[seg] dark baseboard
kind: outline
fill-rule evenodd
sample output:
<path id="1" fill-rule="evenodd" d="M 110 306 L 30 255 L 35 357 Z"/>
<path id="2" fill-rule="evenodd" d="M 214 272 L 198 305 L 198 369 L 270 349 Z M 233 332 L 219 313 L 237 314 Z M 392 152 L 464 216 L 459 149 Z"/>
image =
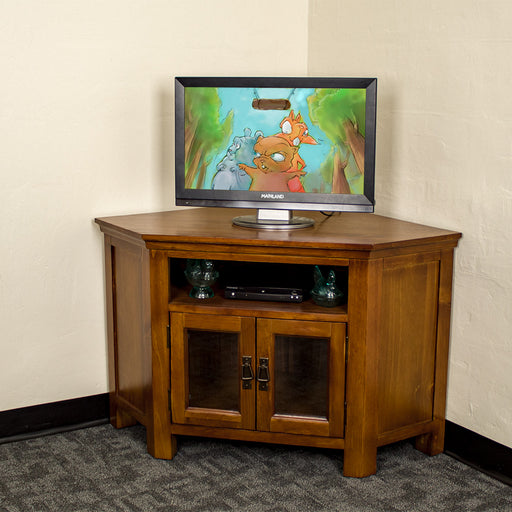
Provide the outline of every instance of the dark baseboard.
<path id="1" fill-rule="evenodd" d="M 109 394 L 105 393 L 91 396 L 0 412 L 0 444 L 103 424 L 109 422 Z M 512 486 L 512 449 L 493 441 L 447 420 L 446 424 L 445 453 L 507 484 Z"/>
<path id="2" fill-rule="evenodd" d="M 446 421 L 445 448 L 445 453 L 468 465 L 501 481 L 512 486 L 512 449 L 456 424 Z"/>
<path id="3" fill-rule="evenodd" d="M 45 404 L 0 412 L 0 444 L 67 431 L 107 423 L 109 419 L 109 394 L 104 394 L 91 396 Z"/>

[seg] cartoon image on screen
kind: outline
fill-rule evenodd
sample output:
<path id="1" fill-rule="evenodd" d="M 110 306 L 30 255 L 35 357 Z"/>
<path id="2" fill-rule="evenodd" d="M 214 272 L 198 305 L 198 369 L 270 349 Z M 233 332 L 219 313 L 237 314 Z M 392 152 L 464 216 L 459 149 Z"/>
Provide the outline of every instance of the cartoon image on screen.
<path id="1" fill-rule="evenodd" d="M 196 87 L 187 89 L 185 95 L 185 188 L 193 189 L 264 191 L 275 192 L 355 194 L 362 194 L 364 185 L 365 118 L 366 89 L 308 89 L 302 88 L 286 89 L 280 88 Z"/>

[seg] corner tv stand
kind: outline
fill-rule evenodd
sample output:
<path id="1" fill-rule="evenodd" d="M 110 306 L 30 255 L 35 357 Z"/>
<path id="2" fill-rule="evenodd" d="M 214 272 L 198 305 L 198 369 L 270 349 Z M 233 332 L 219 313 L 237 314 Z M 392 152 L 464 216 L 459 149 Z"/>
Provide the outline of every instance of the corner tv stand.
<path id="1" fill-rule="evenodd" d="M 413 437 L 419 450 L 432 455 L 443 451 L 453 255 L 461 234 L 365 213 L 343 213 L 327 217 L 308 211 L 315 220 L 315 227 L 290 231 L 249 229 L 231 225 L 237 210 L 203 208 L 95 219 L 104 234 L 109 355 L 110 421 L 117 429 L 139 422 L 146 427 L 148 452 L 157 458 L 172 459 L 176 452 L 178 436 L 198 436 L 308 446 L 343 450 L 343 475 L 360 478 L 376 472 L 377 447 Z M 314 266 L 326 271 L 334 270 L 338 286 L 345 293 L 345 302 L 333 308 L 317 306 L 309 299 L 296 303 L 224 299 L 223 286 L 244 283 L 249 279 L 261 286 L 298 286 L 309 292 Z M 211 259 L 220 274 L 211 299 L 192 299 L 183 272 L 187 259 Z"/>

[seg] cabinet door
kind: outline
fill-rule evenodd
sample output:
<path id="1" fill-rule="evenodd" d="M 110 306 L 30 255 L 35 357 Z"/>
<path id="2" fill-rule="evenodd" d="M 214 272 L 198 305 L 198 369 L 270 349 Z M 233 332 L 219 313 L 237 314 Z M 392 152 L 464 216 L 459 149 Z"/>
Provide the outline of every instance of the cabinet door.
<path id="1" fill-rule="evenodd" d="M 258 382 L 257 401 L 258 406 L 257 423 L 258 430 L 276 432 L 337 437 L 343 437 L 344 421 L 345 347 L 345 324 L 336 323 L 265 319 L 258 319 L 257 328 L 258 338 L 257 362 L 258 366 L 257 373 Z"/>
<path id="2" fill-rule="evenodd" d="M 255 384 L 251 377 L 254 373 L 255 345 L 255 322 L 253 318 L 177 313 L 172 313 L 171 318 L 171 411 L 173 423 L 251 429 L 255 428 Z"/>

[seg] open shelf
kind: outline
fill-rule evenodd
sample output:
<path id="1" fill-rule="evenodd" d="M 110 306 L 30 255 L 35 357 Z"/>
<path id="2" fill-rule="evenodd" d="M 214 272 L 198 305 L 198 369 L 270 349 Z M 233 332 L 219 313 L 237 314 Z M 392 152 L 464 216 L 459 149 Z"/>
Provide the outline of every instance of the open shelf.
<path id="1" fill-rule="evenodd" d="M 281 318 L 311 320 L 335 322 L 348 322 L 348 317 L 346 304 L 330 308 L 319 306 L 309 299 L 301 303 L 291 303 L 267 301 L 261 301 L 226 299 L 218 293 L 210 299 L 196 299 L 189 297 L 188 293 L 189 288 L 177 291 L 169 305 L 169 311 L 174 312 L 178 311 L 190 313 L 217 314 L 225 314 L 241 316 L 255 316 L 269 318 Z"/>
<path id="2" fill-rule="evenodd" d="M 310 299 L 310 291 L 314 285 L 313 273 L 314 265 L 274 263 L 245 262 L 217 260 L 213 262 L 219 273 L 218 281 L 212 287 L 216 295 L 210 299 L 195 299 L 188 296 L 191 286 L 185 278 L 186 259 L 170 258 L 171 286 L 169 304 L 169 310 L 194 313 L 210 313 L 266 317 L 343 322 L 347 322 L 348 276 L 348 267 L 344 266 L 333 267 L 320 266 L 324 276 L 331 270 L 335 270 L 337 287 L 344 293 L 343 304 L 331 308 L 317 305 Z M 226 299 L 223 294 L 226 286 L 251 286 L 288 287 L 302 290 L 305 299 L 301 303 L 291 302 Z"/>

